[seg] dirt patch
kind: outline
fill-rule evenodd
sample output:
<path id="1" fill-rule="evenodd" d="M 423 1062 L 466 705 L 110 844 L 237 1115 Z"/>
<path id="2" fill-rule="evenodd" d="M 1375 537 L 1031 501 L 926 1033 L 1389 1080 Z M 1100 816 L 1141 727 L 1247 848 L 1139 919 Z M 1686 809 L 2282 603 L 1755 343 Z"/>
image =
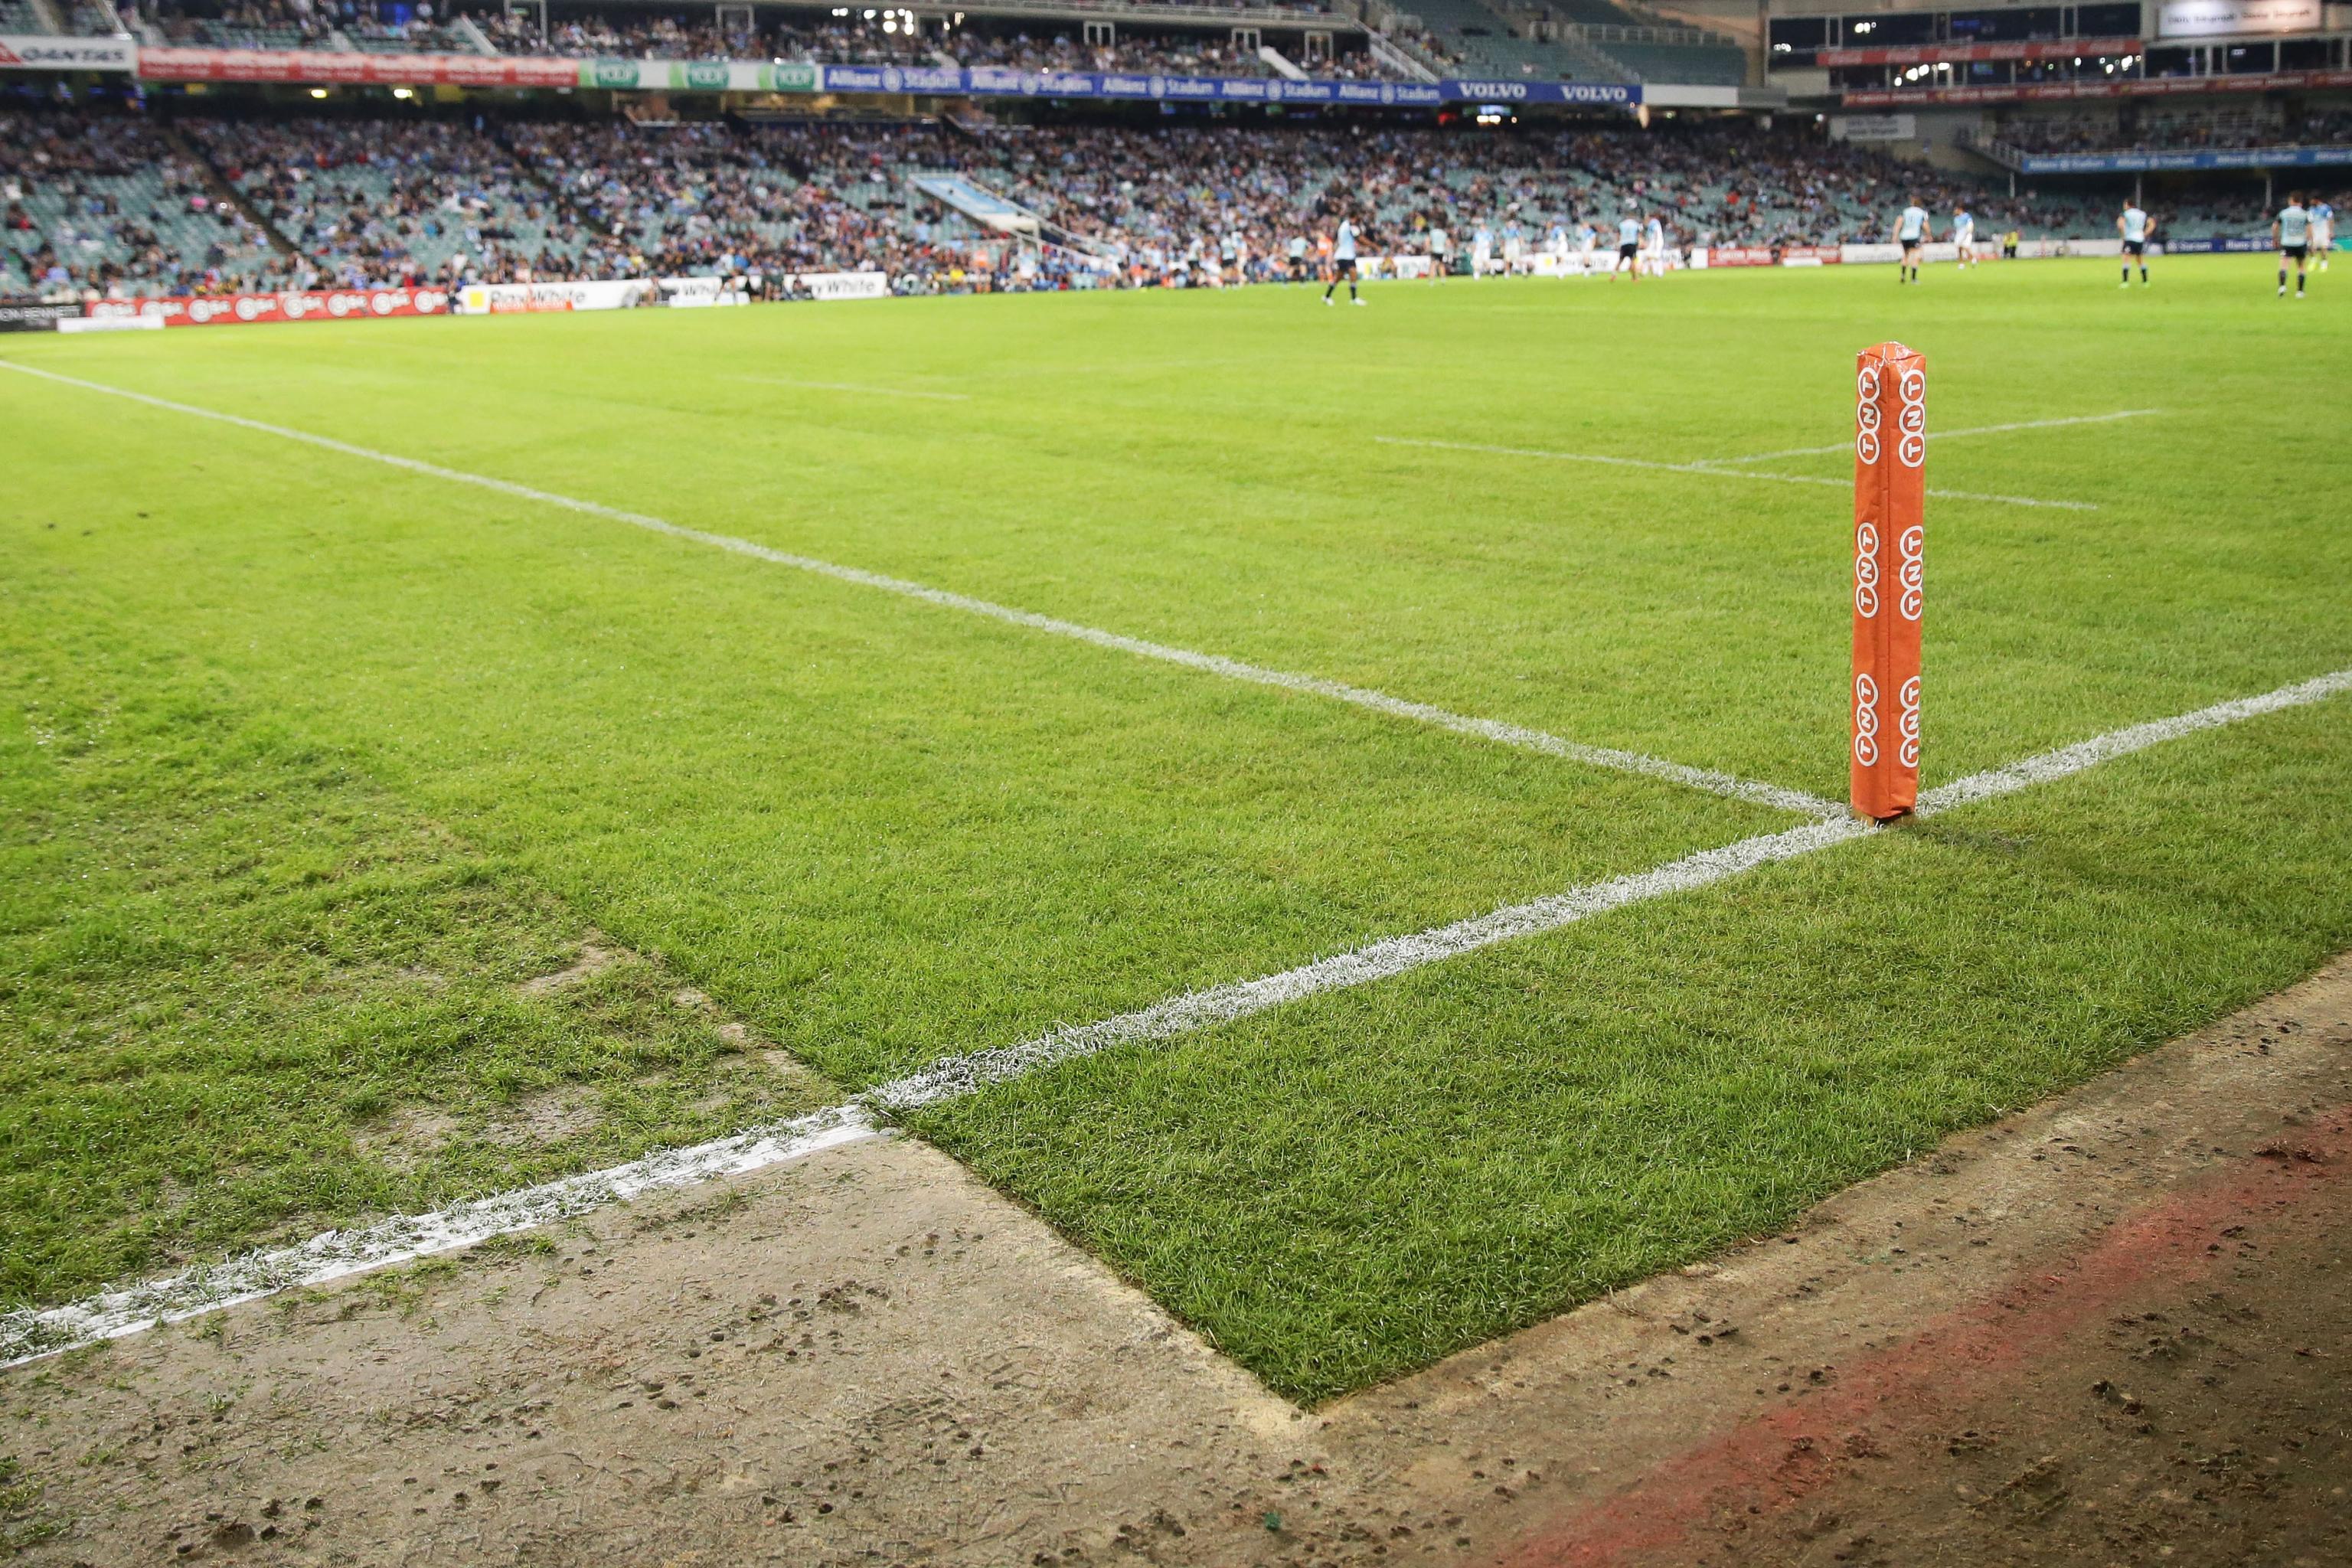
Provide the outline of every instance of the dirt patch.
<path id="1" fill-rule="evenodd" d="M 524 995 L 541 995 L 584 983 L 624 963 L 640 962 L 636 955 L 593 932 L 582 943 L 576 962 L 563 969 L 523 981 L 517 988 Z"/>
<path id="2" fill-rule="evenodd" d="M 884 1139 L 344 1289 L 260 1303 L 0 1378 L 0 1450 L 19 1462 L 9 1517 L 31 1560 L 590 1563 L 2346 1563 L 2352 1351 L 2344 1310 L 2352 1233 L 2352 963 L 1822 1205 L 1800 1226 L 1312 1414 L 1278 1400 L 953 1163 L 911 1141 Z"/>

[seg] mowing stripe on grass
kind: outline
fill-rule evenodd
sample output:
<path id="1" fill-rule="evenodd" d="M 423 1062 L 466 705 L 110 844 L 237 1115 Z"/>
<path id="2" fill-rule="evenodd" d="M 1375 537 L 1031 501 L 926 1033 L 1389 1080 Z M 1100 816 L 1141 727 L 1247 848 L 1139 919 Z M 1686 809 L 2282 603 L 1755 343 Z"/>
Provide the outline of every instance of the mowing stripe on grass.
<path id="1" fill-rule="evenodd" d="M 1918 799 L 1917 811 L 1923 817 L 2074 773 L 2105 761 L 2201 731 L 2221 727 L 2260 715 L 2305 705 L 2352 690 L 2352 669 L 2344 669 L 2255 696 L 2221 702 L 2191 712 L 2122 729 L 2075 744 L 1963 778 L 1927 792 Z"/>
<path id="2" fill-rule="evenodd" d="M 1383 714 L 1580 763 L 1698 788 L 1717 795 L 1817 817 L 1835 815 L 1843 808 L 1807 793 L 1615 748 L 1585 744 L 1518 725 L 1458 714 L 1437 707 L 1314 676 L 1287 672 L 1114 633 L 860 569 L 783 552 L 737 537 L 706 531 L 645 514 L 358 446 L 315 434 L 73 377 L 0 359 L 0 367 L 171 412 L 219 422 L 413 472 L 590 515 L 744 556 L 1114 650 L 1246 682 L 1333 700 Z"/>
<path id="3" fill-rule="evenodd" d="M 858 384 L 744 375 L 733 378 L 742 382 L 788 388 L 845 392 L 858 395 L 946 401 L 969 401 L 973 395 L 899 388 Z"/>
<path id="4" fill-rule="evenodd" d="M 340 1233 L 51 1308 L 0 1314 L 0 1368 L 275 1293 L 475 1244 L 651 1191 L 759 1169 L 877 1134 L 874 1114 L 936 1104 L 1114 1046 L 1165 1039 L 1324 992 L 1362 984 L 1517 937 L 1552 931 L 1616 908 L 1713 884 L 1759 866 L 1798 858 L 1880 831 L 1857 818 L 1820 821 L 1696 854 L 1643 873 L 1610 879 L 1246 982 L 1192 993 L 1096 1024 L 1053 1031 L 1024 1043 L 968 1054 L 873 1088 L 835 1107 L 593 1173 Z M 2264 693 L 2130 727 L 1958 780 L 1921 796 L 1923 817 L 2020 791 L 2179 737 L 2352 691 L 2352 668 Z"/>
<path id="5" fill-rule="evenodd" d="M 1764 865 L 1808 855 L 1879 831 L 1868 820 L 1843 816 L 1699 852 L 1643 872 L 1598 882 L 1328 958 L 1282 973 L 1176 996 L 1135 1012 L 950 1059 L 865 1092 L 860 1099 L 883 1110 L 902 1110 L 951 1100 L 1046 1066 L 1120 1045 L 1159 1040 L 1248 1016 L 1315 994 L 1368 984 L 1515 938 L 1553 931 L 1603 912 L 1674 892 L 1702 888 Z M 2124 729 L 1955 781 L 1921 795 L 1916 814 L 1923 817 L 2061 778 L 2160 742 L 2352 690 L 2352 669 L 2345 669 L 2262 694 Z"/>
<path id="6" fill-rule="evenodd" d="M 1929 432 L 1928 440 L 1948 439 L 2000 433 L 2105 423 L 2158 415 L 2162 410 L 2137 409 L 2094 415 L 1998 424 L 1990 426 Z M 1843 442 L 1731 458 L 1704 460 L 1702 467 L 1756 463 L 1788 458 L 1845 452 L 1853 447 L 1852 438 Z"/>
<path id="7" fill-rule="evenodd" d="M 1371 438 L 1379 444 L 1612 466 L 1763 482 L 1825 486 L 1850 489 L 1850 479 L 1814 476 L 1759 473 L 1703 461 L 1680 463 L 1612 456 L 1433 439 L 1375 436 Z M 2096 503 L 1930 488 L 1926 494 L 1941 499 L 2085 511 L 2100 510 Z"/>

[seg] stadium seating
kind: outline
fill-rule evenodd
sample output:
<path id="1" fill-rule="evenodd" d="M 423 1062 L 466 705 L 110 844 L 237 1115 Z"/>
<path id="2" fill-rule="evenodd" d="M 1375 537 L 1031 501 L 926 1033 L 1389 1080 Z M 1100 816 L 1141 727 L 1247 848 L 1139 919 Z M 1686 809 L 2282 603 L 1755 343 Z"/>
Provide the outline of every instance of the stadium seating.
<path id="1" fill-rule="evenodd" d="M 1623 211 L 1662 215 L 1678 242 L 1755 247 L 1880 240 L 1906 193 L 1940 216 L 1967 202 L 1986 235 L 2014 226 L 2034 238 L 2110 236 L 2113 203 L 2105 195 L 2000 189 L 1787 126 L 1769 133 L 1748 123 L 1433 130 L 1213 121 L 1014 125 L 969 132 L 932 123 L 633 124 L 628 121 L 181 118 L 176 130 L 299 255 L 281 258 L 249 223 L 221 212 L 172 134 L 144 121 L 52 112 L 10 116 L 0 166 L 8 192 L 7 288 L 50 283 L 161 292 L 250 280 L 339 284 L 876 268 L 911 290 L 937 286 L 997 238 L 917 192 L 909 175 L 953 170 L 1103 253 L 1181 255 L 1236 233 L 1260 259 L 1352 214 L 1375 247 L 1409 243 L 1420 225 L 1540 235 L 1555 222 L 1590 221 L 1606 233 Z M 2258 195 L 2222 190 L 2163 213 L 2167 232 L 2185 237 L 2267 232 Z"/>
<path id="2" fill-rule="evenodd" d="M 0 290 L 173 292 L 247 285 L 278 287 L 291 279 L 290 267 L 249 221 L 220 206 L 196 170 L 156 127 L 137 119 L 39 116 L 0 110 Z"/>

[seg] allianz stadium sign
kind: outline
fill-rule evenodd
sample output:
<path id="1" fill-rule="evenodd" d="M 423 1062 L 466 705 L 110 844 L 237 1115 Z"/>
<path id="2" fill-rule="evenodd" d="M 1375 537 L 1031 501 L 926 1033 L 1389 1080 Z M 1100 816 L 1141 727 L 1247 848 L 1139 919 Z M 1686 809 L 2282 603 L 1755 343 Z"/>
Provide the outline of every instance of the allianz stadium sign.
<path id="1" fill-rule="evenodd" d="M 1070 73 L 1006 68 L 838 65 L 820 63 L 606 58 L 141 47 L 131 39 L 83 39 L 0 36 L 0 68 L 132 71 L 149 80 L 266 83 L 594 89 L 617 91 L 709 91 L 1007 97 L 1046 99 L 1381 107 L 1430 107 L 1461 101 L 1630 108 L 1643 100 L 1636 84 L 1522 79 L 1449 79 L 1428 83 L 1313 79 L 1192 77 L 1156 73 Z"/>

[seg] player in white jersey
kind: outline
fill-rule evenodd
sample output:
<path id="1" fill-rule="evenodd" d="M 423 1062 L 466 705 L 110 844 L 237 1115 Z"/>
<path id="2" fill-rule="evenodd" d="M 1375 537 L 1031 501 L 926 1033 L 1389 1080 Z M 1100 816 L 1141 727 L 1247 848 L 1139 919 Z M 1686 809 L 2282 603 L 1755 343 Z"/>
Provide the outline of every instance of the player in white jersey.
<path id="1" fill-rule="evenodd" d="M 2129 288 L 2131 269 L 2135 261 L 2138 263 L 2142 286 L 2147 286 L 2149 279 L 2147 258 L 2147 247 L 2157 226 L 2156 220 L 2135 203 L 2127 200 L 2115 225 L 2122 241 L 2122 288 Z"/>
<path id="2" fill-rule="evenodd" d="M 1634 212 L 1627 211 L 1620 220 L 1617 260 L 1612 267 L 1610 276 L 1612 283 L 1621 271 L 1628 271 L 1634 281 L 1638 282 L 1640 275 L 1639 265 L 1640 247 L 1643 229 L 1642 221 Z"/>
<path id="3" fill-rule="evenodd" d="M 1474 279 L 1482 278 L 1490 268 L 1494 239 L 1492 230 L 1482 221 L 1474 231 L 1471 272 Z"/>
<path id="4" fill-rule="evenodd" d="M 1435 284 L 1450 271 L 1452 248 L 1451 237 L 1441 225 L 1432 225 L 1426 236 L 1427 251 L 1430 260 L 1429 282 Z"/>
<path id="5" fill-rule="evenodd" d="M 2316 270 L 2325 271 L 2329 268 L 2329 260 L 2334 246 L 2334 211 L 2332 205 L 2323 200 L 2315 200 L 2307 206 L 2312 226 L 2310 244 L 2316 259 Z"/>
<path id="6" fill-rule="evenodd" d="M 2309 211 L 2303 205 L 2301 192 L 2290 194 L 2288 205 L 2278 213 L 2273 224 L 2273 243 L 2279 252 L 2278 297 L 2285 297 L 2288 263 L 2292 260 L 2294 268 L 2296 299 L 2304 299 L 2311 226 Z"/>
<path id="7" fill-rule="evenodd" d="M 1667 263 L 1665 237 L 1662 220 L 1654 216 L 1647 220 L 1643 229 L 1643 246 L 1653 275 L 1662 278 L 1665 275 Z"/>
<path id="8" fill-rule="evenodd" d="M 1908 204 L 1897 219 L 1896 240 L 1901 248 L 1901 257 L 1898 266 L 1898 283 L 1917 281 L 1920 252 L 1926 239 L 1930 216 L 1914 196 L 1908 197 Z"/>
<path id="9" fill-rule="evenodd" d="M 1294 235 L 1287 243 L 1287 281 L 1293 283 L 1307 281 L 1309 243 L 1305 235 Z"/>
<path id="10" fill-rule="evenodd" d="M 1975 248 L 1975 220 L 1964 204 L 1957 209 L 1954 216 L 1951 235 L 1956 249 L 1956 264 L 1962 268 L 1973 268 L 1977 263 Z"/>
<path id="11" fill-rule="evenodd" d="M 1333 293 L 1340 278 L 1345 277 L 1349 288 L 1351 304 L 1360 306 L 1366 303 L 1358 293 L 1358 232 L 1350 218 L 1343 216 L 1336 230 L 1332 253 L 1332 274 L 1322 300 L 1328 306 L 1334 304 Z"/>

